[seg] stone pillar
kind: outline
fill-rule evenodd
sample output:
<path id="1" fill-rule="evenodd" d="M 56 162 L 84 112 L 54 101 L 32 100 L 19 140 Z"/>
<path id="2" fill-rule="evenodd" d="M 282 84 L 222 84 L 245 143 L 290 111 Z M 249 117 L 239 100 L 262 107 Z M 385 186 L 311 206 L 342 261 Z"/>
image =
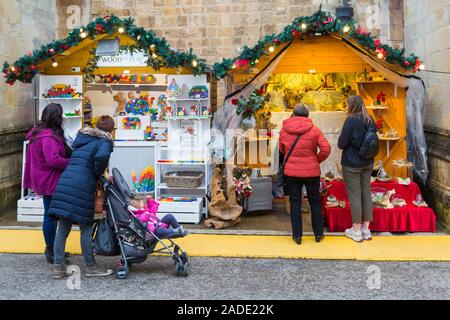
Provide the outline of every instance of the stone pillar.
<path id="1" fill-rule="evenodd" d="M 448 1 L 434 0 L 427 1 L 417 0 L 404 0 L 405 22 L 405 45 L 407 52 L 413 52 L 423 59 L 426 67 L 425 71 L 418 74 L 425 82 L 427 93 L 425 115 L 425 132 L 428 145 L 428 150 L 430 169 L 430 174 L 427 193 L 425 192 L 426 199 L 435 209 L 441 224 L 450 230 L 450 130 L 450 94 L 450 47 L 449 43 L 450 35 L 449 13 L 450 5 Z"/>
<path id="2" fill-rule="evenodd" d="M 32 126 L 33 103 L 31 86 L 17 82 L 13 87 L 5 84 L 0 85 L 0 108 L 1 112 L 0 121 L 0 215 L 5 213 L 9 208 L 13 208 L 19 198 L 21 181 L 22 151 L 22 146 L 26 133 Z M 55 30 L 56 24 L 56 18 L 54 2 L 46 0 L 37 0 L 33 1 L 23 0 L 1 0 L 0 5 L 0 61 L 7 61 L 12 62 L 27 53 L 56 38 Z"/>

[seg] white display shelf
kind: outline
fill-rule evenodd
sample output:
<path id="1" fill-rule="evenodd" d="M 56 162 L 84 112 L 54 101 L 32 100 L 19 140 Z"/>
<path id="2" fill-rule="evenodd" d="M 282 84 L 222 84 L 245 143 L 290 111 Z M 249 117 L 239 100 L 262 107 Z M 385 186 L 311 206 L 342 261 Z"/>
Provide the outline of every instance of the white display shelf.
<path id="1" fill-rule="evenodd" d="M 209 119 L 213 117 L 211 116 L 182 116 L 180 117 L 166 117 L 166 120 L 198 120 Z"/>
<path id="2" fill-rule="evenodd" d="M 167 84 L 154 84 L 136 83 L 94 83 L 84 83 L 85 86 L 137 86 L 156 87 L 167 87 Z"/>
<path id="3" fill-rule="evenodd" d="M 207 187 L 204 183 L 199 187 L 195 188 L 183 187 L 169 187 L 168 188 L 167 183 L 160 183 L 157 187 L 157 189 L 166 189 L 171 190 L 169 189 L 178 190 L 206 190 L 207 188 Z"/>
<path id="4" fill-rule="evenodd" d="M 370 110 L 387 110 L 390 108 L 387 106 L 367 106 L 366 108 Z"/>
<path id="5" fill-rule="evenodd" d="M 188 162 L 163 162 L 157 161 L 156 164 L 161 165 L 176 165 L 191 166 L 196 165 L 203 166 L 207 163 L 205 162 L 192 162 L 194 163 Z"/>
<path id="6" fill-rule="evenodd" d="M 44 100 L 63 100 L 80 101 L 84 99 L 82 98 L 46 98 L 40 97 L 42 98 L 35 97 L 35 99 Z"/>
<path id="7" fill-rule="evenodd" d="M 168 102 L 181 102 L 188 101 L 186 102 L 195 101 L 209 101 L 209 98 L 201 98 L 195 99 L 187 98 L 183 99 L 185 98 L 181 98 L 177 99 L 167 99 Z"/>
<path id="8" fill-rule="evenodd" d="M 83 118 L 83 116 L 63 116 L 64 119 L 78 119 Z"/>

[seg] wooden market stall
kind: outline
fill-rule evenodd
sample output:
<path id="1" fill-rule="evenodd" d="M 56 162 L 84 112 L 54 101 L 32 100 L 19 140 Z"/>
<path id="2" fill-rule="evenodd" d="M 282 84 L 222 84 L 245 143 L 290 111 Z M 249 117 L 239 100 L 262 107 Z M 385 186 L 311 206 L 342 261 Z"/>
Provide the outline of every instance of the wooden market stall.
<path id="1" fill-rule="evenodd" d="M 65 131 L 69 144 L 83 126 L 95 124 L 95 118 L 101 115 L 111 115 L 116 123 L 114 152 L 111 157 L 110 167 L 118 167 L 134 192 L 152 195 L 161 199 L 160 211 L 162 215 L 168 212 L 174 213 L 180 222 L 198 223 L 207 212 L 206 196 L 209 185 L 209 161 L 203 137 L 210 127 L 211 118 L 217 102 L 216 80 L 207 69 L 204 60 L 199 58 L 190 50 L 186 52 L 172 49 L 164 38 L 160 38 L 152 31 L 135 26 L 132 19 L 122 19 L 113 16 L 97 19 L 86 26 L 72 30 L 67 38 L 49 43 L 10 64 L 5 62 L 3 69 L 7 83 L 12 84 L 16 81 L 33 83 L 35 107 L 34 112 L 34 123 L 38 121 L 45 106 L 50 103 L 59 103 L 63 107 Z M 18 221 L 42 221 L 43 202 L 39 196 L 24 190 L 18 205 Z M 192 188 L 171 186 L 166 180 L 169 172 L 192 171 L 201 172 L 202 181 Z"/>
<path id="2" fill-rule="evenodd" d="M 421 111 L 413 109 L 411 96 L 422 94 L 424 88 L 417 85 L 421 81 L 411 74 L 424 68 L 422 62 L 415 55 L 405 56 L 404 50 L 394 49 L 358 27 L 355 21 L 343 21 L 337 20 L 322 10 L 311 16 L 297 18 L 279 34 L 266 36 L 253 47 L 245 47 L 240 56 L 233 59 L 226 59 L 214 65 L 215 75 L 225 79 L 228 93 L 221 108 L 216 115 L 214 128 L 243 129 L 235 138 L 234 149 L 228 154 L 244 161 L 227 158 L 228 163 L 240 167 L 259 168 L 253 181 L 259 176 L 274 175 L 278 167 L 277 129 L 281 129 L 283 120 L 288 119 L 297 103 L 306 103 L 311 111 L 310 116 L 332 145 L 332 155 L 321 165 L 324 187 L 328 182 L 341 184 L 334 186 L 342 191 L 344 185 L 340 182 L 342 175 L 340 161 L 341 153 L 336 144 L 346 117 L 345 101 L 349 95 L 360 95 L 377 124 L 381 148 L 376 160 L 374 180 L 391 181 L 391 185 L 381 185 L 383 197 L 388 197 L 387 207 L 376 209 L 375 230 L 384 231 L 435 231 L 435 217 L 431 208 L 425 208 L 417 185 L 412 181 L 414 164 L 419 165 L 424 155 L 416 150 L 418 142 L 413 135 L 423 136 L 423 128 L 417 128 L 413 122 L 421 117 L 411 116 L 407 119 L 407 109 L 416 115 Z M 330 231 L 341 231 L 352 224 L 345 189 L 340 195 L 344 208 L 327 208 L 327 197 L 324 198 L 324 213 L 329 222 Z M 405 208 L 393 207 L 387 192 L 393 189 L 402 190 L 404 184 L 411 185 L 412 194 L 399 194 L 411 209 L 405 214 Z M 260 141 L 266 139 L 269 146 L 266 161 L 251 161 L 251 154 L 247 150 L 253 150 L 261 156 L 260 150 L 263 146 Z M 397 218 L 401 220 L 408 214 L 417 224 L 395 224 Z M 394 220 L 385 219 L 379 224 L 381 218 L 391 206 L 396 213 L 388 215 Z M 266 127 L 260 125 L 261 114 L 265 120 Z M 259 146 L 252 148 L 248 146 L 257 141 Z M 346 217 L 336 223 L 334 217 Z M 263 163 L 270 163 L 270 169 L 264 168 Z M 259 131 L 261 129 L 268 129 L 269 134 Z M 336 195 L 331 187 L 329 196 Z M 268 181 L 266 188 L 272 188 L 272 184 Z M 252 202 L 253 194 L 247 201 Z M 414 101 L 420 105 L 424 101 Z M 421 145 L 427 147 L 422 139 Z M 373 197 L 377 196 L 374 190 Z"/>

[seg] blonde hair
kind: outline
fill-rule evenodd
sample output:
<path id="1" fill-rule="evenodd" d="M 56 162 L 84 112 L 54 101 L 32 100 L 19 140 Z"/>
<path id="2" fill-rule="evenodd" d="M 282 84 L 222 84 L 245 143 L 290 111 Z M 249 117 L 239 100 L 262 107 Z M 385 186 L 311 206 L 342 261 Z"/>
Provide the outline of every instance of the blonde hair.
<path id="1" fill-rule="evenodd" d="M 140 208 L 139 207 L 142 201 L 143 201 L 145 205 L 145 200 L 142 198 L 133 198 L 131 199 L 130 200 L 130 205 L 136 208 Z"/>
<path id="2" fill-rule="evenodd" d="M 348 109 L 348 115 L 349 117 L 357 114 L 362 114 L 364 122 L 368 124 L 370 124 L 372 118 L 369 114 L 367 109 L 361 96 L 357 95 L 355 95 L 349 97 L 346 102 Z"/>

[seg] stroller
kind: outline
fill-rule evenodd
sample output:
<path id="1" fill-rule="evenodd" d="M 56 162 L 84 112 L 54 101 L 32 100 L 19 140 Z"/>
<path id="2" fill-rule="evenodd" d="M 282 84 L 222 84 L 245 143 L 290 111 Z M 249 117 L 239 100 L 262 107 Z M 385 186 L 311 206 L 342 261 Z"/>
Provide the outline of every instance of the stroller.
<path id="1" fill-rule="evenodd" d="M 147 230 L 145 223 L 141 222 L 128 208 L 130 199 L 133 195 L 128 185 L 120 172 L 117 168 L 112 168 L 113 183 L 103 178 L 102 184 L 104 188 L 107 207 L 107 220 L 112 227 L 120 249 L 121 260 L 117 264 L 115 274 L 118 279 L 126 279 L 129 273 L 129 267 L 135 264 L 144 262 L 151 253 L 158 253 L 171 256 L 174 262 L 175 272 L 176 276 L 188 276 L 190 267 L 187 253 L 181 250 L 179 246 L 170 239 L 164 239 L 171 244 L 167 244 L 159 238 L 153 233 Z M 162 245 L 161 249 L 155 250 L 158 243 Z"/>

